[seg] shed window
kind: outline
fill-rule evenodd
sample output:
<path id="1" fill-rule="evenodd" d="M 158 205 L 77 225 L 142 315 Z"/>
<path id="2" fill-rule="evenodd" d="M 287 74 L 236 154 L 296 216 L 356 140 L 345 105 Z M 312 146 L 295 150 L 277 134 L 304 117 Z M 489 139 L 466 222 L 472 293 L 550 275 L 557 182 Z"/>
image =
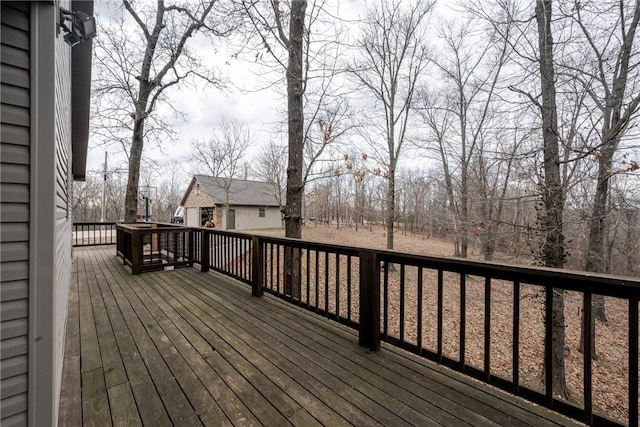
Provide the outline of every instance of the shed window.
<path id="1" fill-rule="evenodd" d="M 196 183 L 195 193 L 196 195 L 200 195 L 200 184 L 198 183 Z"/>
<path id="2" fill-rule="evenodd" d="M 265 208 L 259 208 L 259 217 L 263 218 L 264 216 L 265 218 Z"/>

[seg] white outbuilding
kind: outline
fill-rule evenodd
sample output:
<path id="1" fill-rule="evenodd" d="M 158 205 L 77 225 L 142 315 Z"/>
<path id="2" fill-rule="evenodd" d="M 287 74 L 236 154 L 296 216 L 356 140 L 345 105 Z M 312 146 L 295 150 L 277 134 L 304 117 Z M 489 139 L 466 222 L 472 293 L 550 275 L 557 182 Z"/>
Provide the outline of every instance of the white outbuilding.
<path id="1" fill-rule="evenodd" d="M 223 178 L 195 174 L 180 204 L 184 207 L 184 225 L 189 226 L 200 227 L 204 226 L 207 220 L 211 220 L 216 228 L 224 230 L 239 230 L 273 228 L 282 227 L 281 205 L 283 198 L 277 185 L 265 182 Z"/>

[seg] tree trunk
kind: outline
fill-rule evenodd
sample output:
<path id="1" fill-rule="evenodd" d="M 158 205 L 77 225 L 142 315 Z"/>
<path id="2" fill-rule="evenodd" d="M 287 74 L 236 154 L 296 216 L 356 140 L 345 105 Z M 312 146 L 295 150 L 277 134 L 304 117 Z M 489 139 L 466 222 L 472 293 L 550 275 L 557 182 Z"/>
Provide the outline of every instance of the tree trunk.
<path id="1" fill-rule="evenodd" d="M 304 186 L 302 181 L 303 161 L 304 134 L 303 96 L 304 92 L 303 79 L 303 45 L 305 13 L 307 2 L 303 0 L 291 1 L 291 11 L 289 31 L 288 60 L 288 66 L 286 75 L 288 104 L 288 156 L 286 202 L 284 212 L 286 237 L 301 239 L 301 217 Z M 285 292 L 295 298 L 300 298 L 300 280 L 298 267 L 300 260 L 298 251 L 289 251 L 285 251 Z"/>
<path id="2" fill-rule="evenodd" d="M 336 229 L 340 229 L 340 217 L 341 197 L 340 177 L 338 177 L 337 180 L 337 186 L 336 190 L 337 194 L 336 213 Z"/>
<path id="3" fill-rule="evenodd" d="M 481 195 L 482 199 L 480 203 L 480 208 L 481 216 L 484 227 L 480 233 L 481 247 L 481 251 L 486 261 L 492 261 L 494 255 L 496 244 L 497 224 L 492 220 L 493 214 L 493 207 L 494 199 L 492 193 L 490 196 L 486 176 L 486 171 L 483 157 L 481 152 L 478 168 L 480 175 L 479 179 L 481 190 Z"/>
<path id="4" fill-rule="evenodd" d="M 129 171 L 125 199 L 125 213 L 124 220 L 127 222 L 135 222 L 138 208 L 138 197 L 139 173 L 144 143 L 143 139 L 144 129 L 144 120 L 140 118 L 135 120 L 133 132 L 132 141 L 129 156 Z"/>
<path id="5" fill-rule="evenodd" d="M 589 222 L 589 236 L 587 258 L 585 265 L 585 271 L 600 273 L 605 272 L 604 242 L 604 236 L 609 184 L 610 171 L 612 164 L 613 154 L 615 150 L 611 144 L 607 144 L 602 147 L 601 157 L 599 159 L 599 168 L 592 212 Z M 606 323 L 607 321 L 604 296 L 595 294 L 592 297 L 591 338 L 592 359 L 597 360 L 595 336 L 596 320 Z M 586 319 L 584 319 L 584 311 L 581 316 L 581 329 L 579 351 L 584 353 L 584 331 Z"/>
<path id="6" fill-rule="evenodd" d="M 625 250 L 624 252 L 626 257 L 625 263 L 626 267 L 624 273 L 629 276 L 635 276 L 638 267 L 636 249 L 635 250 L 637 243 L 636 234 L 638 219 L 638 211 L 633 208 L 627 208 L 625 213 L 626 223 L 626 233 L 624 246 Z"/>
<path id="7" fill-rule="evenodd" d="M 453 221 L 454 243 L 454 255 L 455 257 L 459 257 L 461 256 L 460 243 L 461 237 L 458 232 L 458 225 L 456 215 L 457 214 L 453 213 Z"/>
<path id="8" fill-rule="evenodd" d="M 590 230 L 587 258 L 585 270 L 591 272 L 605 272 L 604 249 L 604 234 L 609 185 L 609 179 L 612 173 L 612 161 L 620 140 L 628 125 L 630 117 L 637 110 L 640 98 L 637 94 L 624 109 L 626 85 L 630 68 L 630 59 L 634 51 L 633 46 L 636 30 L 640 22 L 640 2 L 636 1 L 632 19 L 625 33 L 624 20 L 621 1 L 622 41 L 619 52 L 611 57 L 615 59 L 615 69 L 610 88 L 604 99 L 598 101 L 604 106 L 603 113 L 603 127 L 601 133 L 601 147 L 597 183 L 592 214 L 589 222 Z M 592 314 L 598 321 L 607 322 L 603 295 L 593 295 L 593 307 Z M 611 65 L 604 63 L 605 59 L 598 57 L 598 65 L 601 70 Z M 600 77 L 602 85 L 606 85 L 604 73 Z M 595 336 L 595 323 L 592 318 L 593 332 Z M 588 32 L 583 25 L 583 31 Z M 593 353 L 595 356 L 595 345 Z"/>
<path id="9" fill-rule="evenodd" d="M 495 222 L 488 218 L 486 218 L 485 228 L 482 233 L 482 250 L 484 257 L 485 261 L 492 261 L 495 253 L 496 245 L 497 230 L 498 226 Z"/>
<path id="10" fill-rule="evenodd" d="M 590 338 L 591 343 L 592 359 L 595 360 L 597 359 L 596 351 L 595 334 L 595 329 L 596 325 L 595 322 L 597 316 L 593 315 L 593 309 L 592 314 L 590 321 L 591 321 L 591 330 L 592 332 Z M 586 319 L 583 311 L 581 314 L 581 330 L 579 347 L 578 349 L 580 353 L 584 354 L 584 348 L 585 344 L 584 337 L 585 323 Z M 592 301 L 592 307 L 593 305 L 593 299 Z"/>
<path id="11" fill-rule="evenodd" d="M 552 0 L 536 0 L 535 14 L 538 27 L 542 102 L 541 109 L 543 138 L 544 166 L 544 183 L 543 200 L 545 209 L 543 223 L 545 233 L 542 254 L 545 266 L 550 267 L 562 268 L 565 260 L 563 225 L 563 196 L 559 162 L 558 135 L 555 78 L 555 72 L 553 58 L 553 43 L 551 29 L 551 12 Z M 563 397 L 568 397 L 568 392 L 565 375 L 564 352 L 565 340 L 564 291 L 554 291 L 552 318 L 552 366 L 544 369 L 551 369 L 553 373 L 553 393 Z"/>
<path id="12" fill-rule="evenodd" d="M 460 252 L 459 256 L 463 258 L 467 258 L 468 254 L 469 230 L 469 219 L 468 206 L 469 202 L 468 197 L 468 166 L 466 160 L 463 158 L 461 168 L 461 178 L 460 201 L 460 225 L 461 229 L 460 244 Z M 466 142 L 462 143 L 466 145 Z"/>
<path id="13" fill-rule="evenodd" d="M 584 271 L 600 273 L 605 272 L 604 242 L 605 228 L 605 221 L 607 213 L 607 205 L 609 190 L 609 182 L 616 143 L 611 142 L 604 145 L 599 160 L 599 166 L 596 189 L 592 211 L 589 221 L 589 237 L 587 258 Z M 598 295 L 594 295 L 594 315 L 596 319 L 603 322 L 607 321 L 604 310 L 604 300 L 602 296 Z"/>
<path id="14" fill-rule="evenodd" d="M 391 170 L 389 172 L 387 194 L 386 230 L 387 234 L 387 249 L 393 249 L 394 243 L 394 228 L 395 206 L 395 171 Z"/>
<path id="15" fill-rule="evenodd" d="M 354 186 L 355 192 L 355 210 L 354 208 L 355 229 L 356 233 L 359 229 L 359 224 L 362 215 L 361 208 L 360 196 L 358 188 L 358 183 L 356 182 Z"/>
<path id="16" fill-rule="evenodd" d="M 453 181 L 446 158 L 443 138 L 438 138 L 440 156 L 442 161 L 444 176 L 445 180 L 446 196 L 449 201 L 449 208 L 452 214 L 454 241 L 454 256 L 458 257 L 461 256 L 460 244 L 461 238 L 458 232 L 458 220 L 459 214 L 456 206 L 453 185 Z"/>

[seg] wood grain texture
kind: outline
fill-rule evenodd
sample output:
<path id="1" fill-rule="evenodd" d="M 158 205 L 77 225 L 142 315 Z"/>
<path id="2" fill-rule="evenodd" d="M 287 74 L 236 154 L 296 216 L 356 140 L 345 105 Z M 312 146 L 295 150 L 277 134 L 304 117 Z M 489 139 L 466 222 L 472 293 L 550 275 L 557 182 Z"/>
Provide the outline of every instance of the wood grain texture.
<path id="1" fill-rule="evenodd" d="M 70 344 L 66 350 L 88 358 L 89 367 L 101 360 L 101 365 L 82 375 L 83 401 L 62 399 L 67 414 L 80 404 L 84 407 L 82 423 L 87 424 L 110 417 L 104 425 L 358 425 L 496 425 L 535 426 L 574 425 L 572 421 L 384 343 L 380 352 L 371 353 L 358 345 L 358 332 L 266 295 L 258 299 L 251 295 L 251 287 L 215 273 L 203 273 L 193 268 L 131 276 L 109 247 L 76 249 L 75 256 L 78 268 L 79 304 L 69 315 L 84 318 L 84 328 L 76 328 L 77 343 L 89 346 L 89 351 Z M 83 332 L 87 337 L 84 341 L 77 339 Z M 94 354 L 97 343 L 101 354 Z M 69 369 L 80 369 L 73 362 Z"/>

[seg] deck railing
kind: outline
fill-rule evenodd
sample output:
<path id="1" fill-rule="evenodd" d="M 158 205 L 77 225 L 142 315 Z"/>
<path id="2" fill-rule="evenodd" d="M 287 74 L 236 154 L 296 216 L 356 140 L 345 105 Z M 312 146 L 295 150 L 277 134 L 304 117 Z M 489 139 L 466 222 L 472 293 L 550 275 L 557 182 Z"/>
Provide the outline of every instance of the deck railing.
<path id="1" fill-rule="evenodd" d="M 544 268 L 516 266 L 455 258 L 439 258 L 265 236 L 198 228 L 191 230 L 192 254 L 190 259 L 200 261 L 203 272 L 211 269 L 251 285 L 253 294 L 259 296 L 265 291 L 292 303 L 358 330 L 360 345 L 377 351 L 382 340 L 512 393 L 550 408 L 591 425 L 638 425 L 638 308 L 640 293 L 640 280 Z M 566 312 L 582 312 L 588 320 L 592 312 L 592 303 L 597 295 L 605 296 L 616 316 L 623 318 L 626 331 L 609 331 L 622 335 L 622 366 L 617 367 L 626 374 L 626 403 L 623 414 L 615 419 L 594 409 L 594 376 L 596 372 L 592 358 L 591 323 L 586 321 L 583 328 L 572 326 L 571 333 L 583 338 L 584 348 L 577 358 L 581 365 L 577 394 L 570 402 L 555 395 L 553 369 L 543 368 L 554 366 L 553 311 L 555 299 L 563 298 Z M 532 341 L 539 340 L 541 351 L 532 350 Z M 500 362 L 495 361 L 497 353 L 502 357 Z M 531 366 L 540 368 L 537 373 Z"/>
<path id="2" fill-rule="evenodd" d="M 523 324 L 534 306 L 539 312 L 537 334 L 542 337 L 540 360 L 533 360 L 537 366 L 553 366 L 553 300 L 561 296 L 572 309 L 579 308 L 589 319 L 595 294 L 616 299 L 615 309 L 626 305 L 628 349 L 620 348 L 627 355 L 628 409 L 629 425 L 638 426 L 638 298 L 640 294 L 640 280 L 534 267 L 528 268 L 455 258 L 438 258 L 309 242 L 291 239 L 249 235 L 212 230 L 207 232 L 211 246 L 210 260 L 215 270 L 249 283 L 255 279 L 254 294 L 265 291 L 314 312 L 359 330 L 361 345 L 376 350 L 382 340 L 592 425 L 623 425 L 620 420 L 614 420 L 594 411 L 592 340 L 583 339 L 581 402 L 563 400 L 554 394 L 553 369 L 542 369 L 538 388 L 530 378 L 538 375 L 529 371 L 524 379 L 521 361 L 536 356 L 529 353 L 529 336 L 520 335 Z M 509 354 L 508 366 L 493 361 L 496 352 Z M 590 321 L 581 330 L 584 338 L 592 335 Z M 511 342 L 510 349 L 497 348 L 500 341 Z M 290 275 L 299 286 L 289 286 Z M 501 319 L 495 319 L 499 308 Z"/>
<path id="3" fill-rule="evenodd" d="M 581 403 L 564 401 L 554 394 L 553 374 L 554 334 L 554 299 L 563 298 L 566 308 L 572 301 L 571 308 L 581 310 L 587 320 L 591 317 L 594 297 L 598 295 L 616 299 L 615 310 L 627 306 L 627 349 L 618 349 L 627 355 L 628 409 L 629 425 L 638 426 L 638 299 L 640 295 L 640 281 L 634 279 L 543 268 L 529 268 L 453 258 L 438 258 L 408 255 L 385 251 L 375 251 L 381 263 L 381 292 L 382 306 L 380 335 L 383 340 L 461 372 L 591 425 L 620 425 L 620 420 L 613 420 L 594 412 L 593 387 L 594 368 L 592 360 L 593 355 L 591 322 L 585 322 L 583 330 Z M 542 378 L 541 390 L 525 383 L 521 375 L 521 360 L 531 357 L 531 353 L 524 354 L 521 347 L 533 347 L 526 341 L 532 337 L 522 337 L 523 310 L 534 312 L 540 307 L 537 335 L 543 337 L 543 352 L 541 360 L 533 361 L 543 369 L 539 373 Z M 492 363 L 493 344 L 500 341 L 511 341 L 510 367 Z M 502 312 L 509 311 L 509 321 L 501 321 L 498 328 L 492 326 L 494 305 L 499 305 Z M 444 349 L 445 336 L 457 341 L 447 355 Z M 473 358 L 466 349 L 472 340 L 480 341 Z M 468 295 L 481 296 L 474 301 L 475 310 L 470 310 Z M 428 346 L 423 338 L 427 333 L 435 337 Z M 428 299 L 436 301 L 435 306 L 424 307 Z M 433 321 L 427 323 L 423 317 L 431 313 Z M 408 325 L 407 318 L 415 320 L 416 327 Z M 466 317 L 473 311 L 476 315 L 473 320 Z M 573 325 L 579 337 L 580 326 Z M 448 304 L 445 304 L 445 293 L 449 293 Z M 427 292 L 431 292 L 431 298 L 425 297 Z M 416 296 L 409 300 L 406 295 Z M 511 328 L 504 330 L 505 323 Z"/>
<path id="4" fill-rule="evenodd" d="M 116 244 L 116 222 L 73 222 L 72 237 L 72 245 L 75 247 L 86 246 L 109 245 Z"/>
<path id="5" fill-rule="evenodd" d="M 130 223 L 130 224 L 117 224 L 117 255 L 122 257 L 124 264 L 130 266 L 133 274 L 137 274 L 150 271 L 169 270 L 179 267 L 193 266 L 195 256 L 194 239 L 195 232 L 192 228 L 176 226 L 168 224 Z"/>
<path id="6" fill-rule="evenodd" d="M 219 232 L 215 230 L 206 228 L 200 228 L 197 233 L 201 236 L 200 246 L 202 255 L 199 260 L 202 271 L 206 272 L 210 269 L 219 272 L 248 284 L 252 284 L 252 265 L 251 267 L 252 236 L 244 233 L 224 232 Z"/>
<path id="7" fill-rule="evenodd" d="M 191 254 L 191 258 L 194 263 L 201 264 L 203 263 L 203 244 L 202 246 L 203 240 L 203 236 L 204 228 L 191 228 L 191 232 L 190 236 L 193 242 L 193 246 Z"/>
<path id="8" fill-rule="evenodd" d="M 359 302 L 359 266 L 360 253 L 358 249 L 339 246 L 307 242 L 301 240 L 251 235 L 242 233 L 199 228 L 196 231 L 196 254 L 201 250 L 202 258 L 196 258 L 203 272 L 214 270 L 250 285 L 254 285 L 254 292 L 259 293 L 265 291 L 316 313 L 357 329 L 359 322 L 358 312 Z M 297 291 L 287 291 L 285 287 L 288 281 L 285 263 L 297 259 L 301 261 L 294 264 L 298 267 L 293 274 L 299 278 L 301 285 Z M 202 246 L 197 236 L 201 236 Z"/>
<path id="9" fill-rule="evenodd" d="M 355 248 L 301 241 L 292 239 L 283 239 L 259 236 L 258 241 L 262 247 L 265 291 L 318 314 L 357 329 L 359 324 L 360 290 L 359 281 L 360 267 L 360 251 Z M 294 268 L 288 266 L 289 261 Z"/>

